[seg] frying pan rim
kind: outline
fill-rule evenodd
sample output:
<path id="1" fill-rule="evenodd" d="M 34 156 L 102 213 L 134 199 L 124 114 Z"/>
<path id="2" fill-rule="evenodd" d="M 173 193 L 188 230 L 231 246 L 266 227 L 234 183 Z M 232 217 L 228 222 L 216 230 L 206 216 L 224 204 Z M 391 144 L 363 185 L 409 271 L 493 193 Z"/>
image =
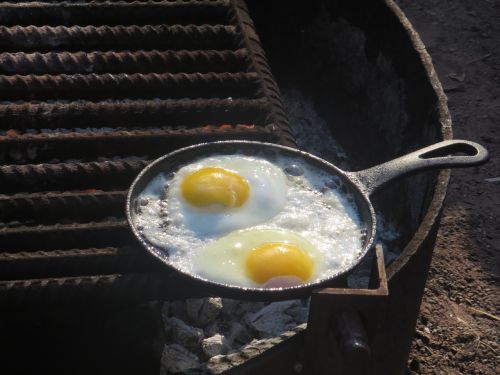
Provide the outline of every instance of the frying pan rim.
<path id="1" fill-rule="evenodd" d="M 270 299 L 277 297 L 294 296 L 293 298 L 303 296 L 312 290 L 333 282 L 347 276 L 358 266 L 372 248 L 376 232 L 376 215 L 370 200 L 361 183 L 352 174 L 341 169 L 324 159 L 302 150 L 273 143 L 247 140 L 221 140 L 223 141 L 204 142 L 180 148 L 159 157 L 142 169 L 131 184 L 127 194 L 126 205 L 126 215 L 128 224 L 136 238 L 147 251 L 171 270 L 197 282 L 203 283 L 208 290 L 219 290 L 221 295 L 252 297 L 266 297 Z M 168 262 L 168 255 L 162 257 L 157 254 L 166 251 L 146 241 L 136 228 L 132 206 L 134 204 L 132 200 L 138 197 L 143 190 L 136 192 L 138 184 L 143 184 L 144 188 L 154 177 L 146 181 L 143 179 L 156 167 L 166 160 L 174 158 L 178 155 L 200 150 L 201 152 L 197 152 L 190 158 L 194 160 L 200 157 L 208 157 L 217 153 L 217 148 L 228 145 L 238 145 L 244 147 L 257 148 L 278 150 L 279 152 L 292 154 L 313 162 L 327 172 L 338 176 L 342 178 L 343 183 L 348 183 L 361 200 L 356 200 L 357 207 L 362 201 L 368 214 L 364 217 L 360 210 L 357 210 L 361 221 L 365 226 L 366 231 L 362 249 L 348 267 L 344 267 L 338 272 L 328 277 L 312 282 L 289 287 L 271 288 L 253 288 L 220 283 L 182 270 Z M 153 174 L 158 176 L 161 171 Z"/>

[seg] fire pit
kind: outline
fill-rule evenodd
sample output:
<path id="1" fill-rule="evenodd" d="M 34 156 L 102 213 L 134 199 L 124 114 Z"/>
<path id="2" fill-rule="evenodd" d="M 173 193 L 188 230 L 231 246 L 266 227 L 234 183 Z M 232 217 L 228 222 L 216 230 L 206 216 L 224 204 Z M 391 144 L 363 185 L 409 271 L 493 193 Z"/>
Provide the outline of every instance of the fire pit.
<path id="1" fill-rule="evenodd" d="M 345 158 L 354 169 L 361 169 L 437 141 L 451 138 L 451 124 L 442 90 L 420 39 L 392 1 L 352 2 L 310 2 L 305 10 L 302 2 L 270 3 L 250 1 L 248 6 L 277 81 L 273 77 L 246 7 L 241 1 L 194 1 L 44 2 L 0 3 L 0 90 L 3 100 L 0 104 L 0 166 L 0 299 L 6 323 L 3 349 L 10 354 L 6 369 L 30 367 L 19 361 L 28 332 L 43 346 L 51 327 L 76 331 L 72 340 L 65 335 L 48 346 L 68 355 L 60 365 L 86 360 L 95 353 L 108 365 L 118 351 L 103 343 L 119 341 L 106 331 L 127 331 L 116 322 L 118 308 L 155 299 L 172 300 L 205 295 L 194 284 L 172 277 L 135 244 L 124 218 L 125 193 L 132 179 L 149 161 L 176 148 L 203 141 L 225 139 L 254 139 L 294 146 L 296 141 L 285 117 L 277 84 L 285 94 L 297 91 L 313 103 L 318 114 L 330 126 L 329 130 L 345 151 Z M 357 354 L 361 353 L 361 368 L 368 364 L 377 374 L 398 374 L 403 372 L 423 290 L 449 174 L 445 171 L 408 178 L 375 197 L 374 204 L 388 221 L 396 223 L 400 236 L 395 243 L 398 258 L 387 267 L 388 296 L 381 247 L 375 260 L 371 289 L 329 289 L 313 295 L 308 330 L 284 336 L 273 348 L 232 370 L 238 373 L 325 373 L 325 369 L 352 373 Z M 98 337 L 104 342 L 77 355 L 67 348 L 67 341 L 84 346 Z M 334 330 L 341 339 L 333 342 L 327 328 L 335 316 Z M 78 325 L 73 313 L 62 307 L 78 308 Z M 43 369 L 52 365 L 39 354 Z M 140 357 L 139 363 L 154 362 L 149 356 Z M 129 370 L 131 361 L 123 360 L 122 367 Z M 41 311 L 35 320 L 32 311 Z"/>

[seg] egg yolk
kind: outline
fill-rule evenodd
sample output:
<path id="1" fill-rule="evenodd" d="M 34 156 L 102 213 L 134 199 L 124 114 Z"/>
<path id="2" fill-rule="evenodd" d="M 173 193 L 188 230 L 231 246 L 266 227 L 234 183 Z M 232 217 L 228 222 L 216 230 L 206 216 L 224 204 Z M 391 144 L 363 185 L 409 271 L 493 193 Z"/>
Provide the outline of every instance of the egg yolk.
<path id="1" fill-rule="evenodd" d="M 306 282 L 311 276 L 313 271 L 313 263 L 310 257 L 306 253 L 296 246 L 292 244 L 275 242 L 266 243 L 251 250 L 246 259 L 246 269 L 250 278 L 258 284 L 262 284 L 275 277 L 282 276 L 294 276 Z"/>
<path id="2" fill-rule="evenodd" d="M 247 200 L 250 188 L 247 180 L 242 177 L 238 174 L 222 168 L 212 167 L 207 167 L 196 171 L 187 176 L 182 182 L 181 189 L 184 199 L 193 205 L 199 207 L 217 204 L 229 207 L 239 207 Z"/>

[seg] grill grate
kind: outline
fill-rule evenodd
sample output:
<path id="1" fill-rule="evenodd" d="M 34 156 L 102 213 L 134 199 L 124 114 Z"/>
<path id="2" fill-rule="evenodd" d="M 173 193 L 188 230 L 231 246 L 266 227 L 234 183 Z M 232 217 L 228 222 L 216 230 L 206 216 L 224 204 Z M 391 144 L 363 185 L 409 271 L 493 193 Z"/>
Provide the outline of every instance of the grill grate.
<path id="1" fill-rule="evenodd" d="M 176 148 L 205 141 L 240 138 L 294 144 L 282 109 L 278 90 L 244 4 L 240 0 L 189 1 L 92 1 L 0 2 L 0 198 L 0 298 L 7 303 L 63 301 L 69 303 L 89 297 L 124 303 L 163 297 L 174 289 L 165 285 L 170 276 L 136 245 L 126 223 L 124 211 L 126 192 L 133 178 L 151 160 Z"/>

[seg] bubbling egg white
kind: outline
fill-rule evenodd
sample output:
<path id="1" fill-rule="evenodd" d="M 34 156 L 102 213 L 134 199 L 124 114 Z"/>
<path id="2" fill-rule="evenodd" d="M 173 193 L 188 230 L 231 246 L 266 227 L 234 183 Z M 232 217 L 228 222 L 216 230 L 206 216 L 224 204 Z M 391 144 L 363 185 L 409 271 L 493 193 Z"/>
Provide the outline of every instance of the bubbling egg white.
<path id="1" fill-rule="evenodd" d="M 236 155 L 221 155 L 203 159 L 183 167 L 171 178 L 159 177 L 152 181 L 140 195 L 137 201 L 148 200 L 136 216 L 136 222 L 146 239 L 157 247 L 168 250 L 168 262 L 185 272 L 196 274 L 215 282 L 248 287 L 260 287 L 244 271 L 233 273 L 223 260 L 218 270 L 209 258 L 198 254 L 208 254 L 207 249 L 213 248 L 226 235 L 235 238 L 243 232 L 250 232 L 257 239 L 274 231 L 290 233 L 306 240 L 311 246 L 303 250 L 313 258 L 314 272 L 308 282 L 314 282 L 331 276 L 348 266 L 358 257 L 363 247 L 364 229 L 351 197 L 340 190 L 338 179 L 299 157 L 278 156 L 270 162 L 263 157 Z M 180 186 L 185 176 L 204 167 L 225 168 L 241 175 L 249 181 L 250 191 L 249 200 L 239 207 L 216 212 L 205 209 L 194 208 L 184 201 L 180 192 Z M 260 172 L 255 172 L 255 168 L 264 168 L 263 176 L 273 176 L 265 181 L 258 178 Z M 163 197 L 158 193 L 164 186 L 168 186 Z M 255 203 L 247 206 L 251 199 L 255 199 Z M 274 242 L 271 237 L 266 242 Z M 220 272 L 210 272 L 211 268 Z M 257 185 L 257 194 L 253 189 Z M 236 170 L 237 166 L 245 166 Z"/>

